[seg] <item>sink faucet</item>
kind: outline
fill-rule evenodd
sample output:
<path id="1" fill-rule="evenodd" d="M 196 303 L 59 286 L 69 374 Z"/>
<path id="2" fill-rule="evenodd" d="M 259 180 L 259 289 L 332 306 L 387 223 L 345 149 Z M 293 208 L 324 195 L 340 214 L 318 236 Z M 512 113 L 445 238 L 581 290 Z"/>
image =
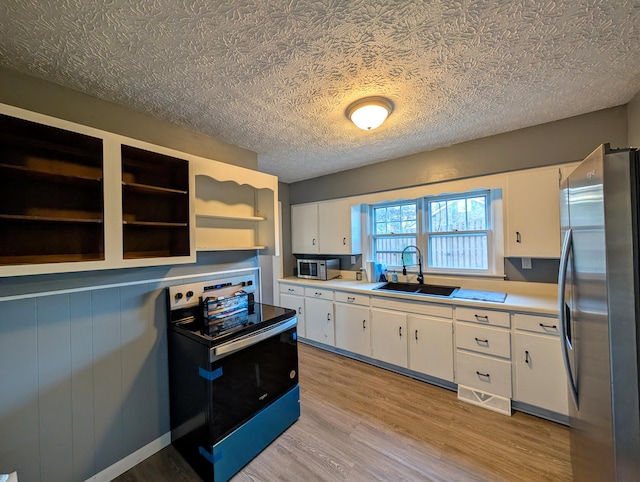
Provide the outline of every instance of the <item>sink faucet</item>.
<path id="1" fill-rule="evenodd" d="M 419 272 L 417 278 L 418 284 L 423 284 L 424 280 L 422 269 L 422 257 L 421 252 L 417 246 L 413 245 L 409 245 L 403 249 L 401 256 L 403 267 L 402 273 L 405 277 L 407 274 L 407 272 L 404 260 L 404 254 L 407 249 L 411 248 L 415 248 L 418 254 L 418 264 Z"/>

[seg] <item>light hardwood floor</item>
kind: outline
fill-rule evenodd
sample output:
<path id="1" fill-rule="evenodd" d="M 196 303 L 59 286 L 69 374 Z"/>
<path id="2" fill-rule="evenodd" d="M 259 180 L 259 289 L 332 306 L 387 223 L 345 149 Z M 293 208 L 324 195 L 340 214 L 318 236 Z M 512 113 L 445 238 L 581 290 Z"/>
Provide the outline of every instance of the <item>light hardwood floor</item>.
<path id="1" fill-rule="evenodd" d="M 510 417 L 457 401 L 456 393 L 300 343 L 299 348 L 300 360 L 301 418 L 233 478 L 233 482 L 260 481 L 571 481 L 571 468 L 569 454 L 569 433 L 567 427 L 518 412 Z M 195 481 L 199 480 L 173 448 L 169 446 L 119 477 L 117 482 L 168 481 Z"/>

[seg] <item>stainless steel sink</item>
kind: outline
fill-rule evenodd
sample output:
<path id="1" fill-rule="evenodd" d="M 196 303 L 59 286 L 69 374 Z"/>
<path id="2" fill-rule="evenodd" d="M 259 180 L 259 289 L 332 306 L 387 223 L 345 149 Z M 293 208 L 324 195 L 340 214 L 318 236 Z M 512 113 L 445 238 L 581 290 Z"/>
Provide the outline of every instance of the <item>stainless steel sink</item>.
<path id="1" fill-rule="evenodd" d="M 378 290 L 401 292 L 413 294 L 434 296 L 447 297 L 451 297 L 459 287 L 446 286 L 442 285 L 405 283 L 395 282 L 389 282 L 375 289 Z"/>

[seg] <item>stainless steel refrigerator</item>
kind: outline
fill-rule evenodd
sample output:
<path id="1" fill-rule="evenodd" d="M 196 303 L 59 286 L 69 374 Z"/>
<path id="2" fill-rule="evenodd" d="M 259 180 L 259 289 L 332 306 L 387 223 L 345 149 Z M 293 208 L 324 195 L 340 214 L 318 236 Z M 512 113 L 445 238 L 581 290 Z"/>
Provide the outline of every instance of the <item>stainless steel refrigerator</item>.
<path id="1" fill-rule="evenodd" d="M 562 238 L 563 242 L 559 276 L 559 320 L 564 339 L 562 346 L 570 393 L 569 410 L 572 466 L 574 481 L 640 481 L 640 418 L 638 357 L 640 344 L 639 315 L 640 304 L 639 261 L 639 221 L 640 169 L 638 153 L 635 149 L 612 149 L 606 143 L 595 150 L 564 181 L 560 190 Z"/>

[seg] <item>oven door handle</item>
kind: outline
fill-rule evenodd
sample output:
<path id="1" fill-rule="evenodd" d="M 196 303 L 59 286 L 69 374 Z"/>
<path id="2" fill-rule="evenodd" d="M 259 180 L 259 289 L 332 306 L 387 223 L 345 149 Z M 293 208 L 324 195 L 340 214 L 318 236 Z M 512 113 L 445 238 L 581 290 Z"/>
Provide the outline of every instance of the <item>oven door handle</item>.
<path id="1" fill-rule="evenodd" d="M 216 347 L 210 349 L 210 362 L 213 362 L 240 350 L 248 347 L 268 338 L 288 330 L 297 325 L 297 316 L 273 325 L 230 342 L 222 344 Z"/>

